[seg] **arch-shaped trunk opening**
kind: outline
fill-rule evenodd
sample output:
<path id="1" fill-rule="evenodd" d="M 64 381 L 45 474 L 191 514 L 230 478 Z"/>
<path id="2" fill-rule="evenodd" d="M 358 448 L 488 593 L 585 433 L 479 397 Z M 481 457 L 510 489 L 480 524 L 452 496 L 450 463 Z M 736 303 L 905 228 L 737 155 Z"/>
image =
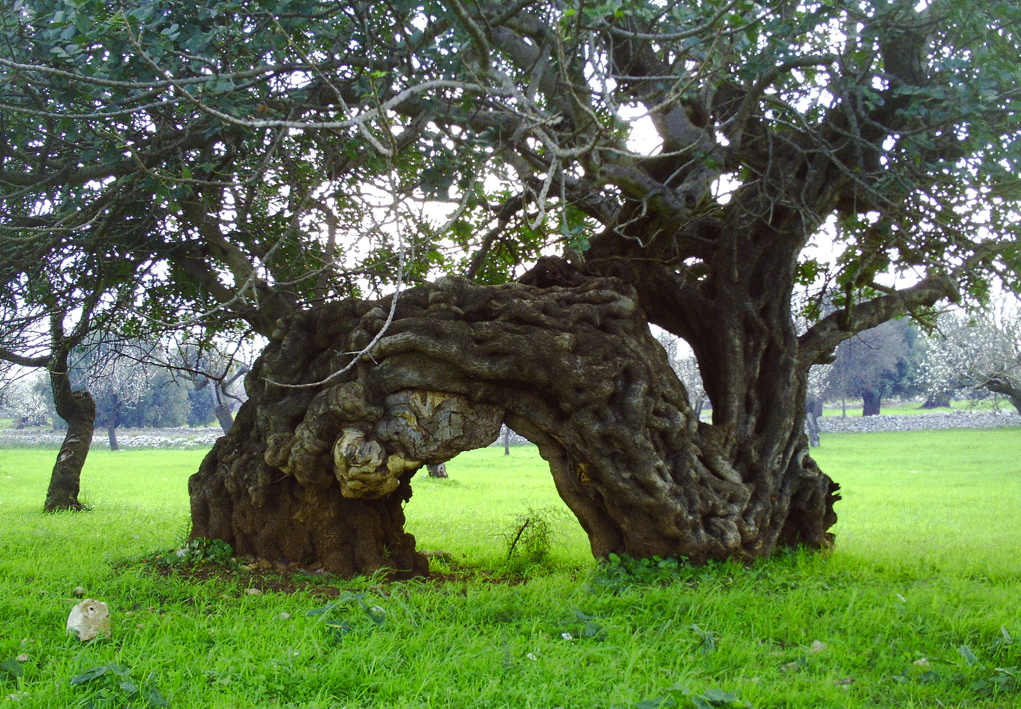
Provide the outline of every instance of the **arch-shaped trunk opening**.
<path id="1" fill-rule="evenodd" d="M 572 287 L 478 286 L 458 278 L 403 293 L 382 336 L 391 302 L 344 301 L 301 313 L 287 320 L 245 380 L 249 398 L 230 432 L 219 440 L 190 481 L 193 537 L 214 537 L 230 542 L 238 554 L 255 556 L 283 566 L 315 568 L 347 576 L 387 569 L 398 576 L 428 573 L 428 563 L 404 528 L 404 506 L 412 494 L 411 479 L 420 468 L 496 441 L 503 423 L 536 445 L 549 466 L 557 491 L 587 532 L 593 555 L 676 556 L 699 562 L 712 558 L 754 558 L 772 553 L 778 543 L 828 546 L 835 486 L 809 459 L 798 406 L 778 407 L 771 445 L 741 446 L 743 432 L 700 423 L 664 351 L 652 335 L 630 289 L 615 279 L 592 279 Z"/>

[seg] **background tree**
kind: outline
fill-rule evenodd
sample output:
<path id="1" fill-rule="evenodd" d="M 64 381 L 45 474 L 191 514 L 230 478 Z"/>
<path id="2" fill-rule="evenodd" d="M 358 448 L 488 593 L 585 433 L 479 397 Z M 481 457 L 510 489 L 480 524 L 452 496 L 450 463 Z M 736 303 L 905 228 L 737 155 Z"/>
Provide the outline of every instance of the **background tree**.
<path id="1" fill-rule="evenodd" d="M 829 364 L 818 364 L 809 369 L 806 398 L 806 428 L 811 446 L 815 447 L 821 445 L 821 433 L 819 421 L 823 414 L 823 406 L 833 365 Z"/>
<path id="2" fill-rule="evenodd" d="M 689 394 L 695 415 L 700 418 L 707 399 L 697 361 L 690 355 L 684 356 L 685 346 L 682 341 L 668 333 L 662 332 L 657 334 L 656 339 L 664 349 L 674 372 L 685 386 Z"/>
<path id="3" fill-rule="evenodd" d="M 253 398 L 192 481 L 194 534 L 217 536 L 259 556 L 325 564 L 340 573 L 376 570 L 386 558 L 419 572 L 423 563 L 402 527 L 413 467 L 488 437 L 487 416 L 500 417 L 541 446 L 562 496 L 591 536 L 593 552 L 754 558 L 785 544 L 828 545 L 835 485 L 813 464 L 802 429 L 808 369 L 856 333 L 947 299 L 981 298 L 995 276 L 1017 284 L 1018 8 L 1010 2 L 839 2 L 777 6 L 746 1 L 551 3 L 315 2 L 176 2 L 81 3 L 24 0 L 6 7 L 0 97 L 7 147 L 0 170 L 5 212 L 4 279 L 27 284 L 38 264 L 76 265 L 76 289 L 60 293 L 67 309 L 81 293 L 100 293 L 102 304 L 128 303 L 137 328 L 182 321 L 213 331 L 243 323 L 272 342 L 247 379 Z M 420 450 L 388 410 L 439 401 L 427 393 L 450 395 L 448 423 L 478 404 L 495 407 L 463 436 L 436 435 L 436 447 Z M 694 353 L 712 409 L 712 422 L 698 423 L 687 393 L 646 328 L 649 322 L 686 341 Z M 798 333 L 790 308 L 795 285 L 809 282 L 838 293 L 835 310 Z M 838 253 L 831 261 L 803 251 L 829 230 Z M 342 302 L 375 287 L 398 294 L 373 303 Z M 469 279 L 404 290 L 440 271 Z M 365 480 L 339 480 L 367 462 L 378 461 Z M 326 518 L 343 534 L 312 529 Z M 639 144 L 635 122 L 655 137 Z M 880 276 L 899 271 L 899 288 Z"/>
<path id="4" fill-rule="evenodd" d="M 95 401 L 87 390 L 73 388 L 69 373 L 72 354 L 90 334 L 92 322 L 104 319 L 98 309 L 99 293 L 84 298 L 71 329 L 65 327 L 69 319 L 62 307 L 54 306 L 48 313 L 48 329 L 44 335 L 28 326 L 38 325 L 39 309 L 25 306 L 16 292 L 8 292 L 0 296 L 0 310 L 12 318 L 0 332 L 0 359 L 18 367 L 43 369 L 47 372 L 55 413 L 67 423 L 67 430 L 55 462 L 44 504 L 44 511 L 81 510 L 85 508 L 78 500 L 81 471 L 88 453 L 94 428 L 96 410 Z M 30 289 L 36 292 L 53 293 L 48 284 L 33 284 Z M 7 348 L 7 342 L 17 342 L 20 352 Z M 26 310 L 31 314 L 27 317 L 20 314 Z"/>
<path id="5" fill-rule="evenodd" d="M 863 402 L 862 416 L 878 415 L 881 411 L 881 400 L 895 391 L 899 383 L 904 377 L 908 367 L 907 360 L 910 350 L 908 335 L 911 328 L 910 324 L 902 321 L 890 321 L 860 333 L 841 343 L 836 350 L 836 356 L 829 373 L 829 389 L 835 396 L 861 398 Z"/>
<path id="6" fill-rule="evenodd" d="M 11 417 L 14 428 L 36 427 L 49 423 L 54 415 L 51 394 L 46 380 L 33 375 L 9 379 L 0 390 L 0 399 L 4 415 Z"/>
<path id="7" fill-rule="evenodd" d="M 77 351 L 71 366 L 70 378 L 73 386 L 90 392 L 96 404 L 96 419 L 100 426 L 106 427 L 110 450 L 119 450 L 116 434 L 116 427 L 125 423 L 125 409 L 135 407 L 145 398 L 146 391 L 151 385 L 152 374 L 139 362 L 143 352 L 138 347 L 89 338 L 89 342 Z"/>
<path id="8" fill-rule="evenodd" d="M 233 425 L 233 409 L 247 398 L 239 385 L 243 378 L 250 370 L 250 360 L 241 345 L 227 348 L 210 341 L 199 342 L 179 342 L 175 345 L 176 355 L 167 358 L 167 368 L 181 373 L 190 381 L 196 399 L 202 397 L 203 402 L 212 406 L 212 415 L 226 434 Z"/>
<path id="9" fill-rule="evenodd" d="M 986 396 L 991 393 L 1003 394 L 1021 414 L 1021 321 L 1015 309 L 1001 309 L 976 316 L 968 316 L 958 313 L 948 313 L 940 318 L 938 330 L 929 338 L 923 369 L 930 399 L 939 398 L 948 400 L 951 395 L 962 390 L 982 392 L 978 396 Z"/>

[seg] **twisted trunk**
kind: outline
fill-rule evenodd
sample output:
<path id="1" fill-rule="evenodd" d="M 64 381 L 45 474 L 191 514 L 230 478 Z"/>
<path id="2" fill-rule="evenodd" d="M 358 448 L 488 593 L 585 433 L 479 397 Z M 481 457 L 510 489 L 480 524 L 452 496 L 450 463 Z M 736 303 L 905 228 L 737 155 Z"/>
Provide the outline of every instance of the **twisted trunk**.
<path id="1" fill-rule="evenodd" d="M 89 391 L 72 391 L 68 377 L 67 352 L 60 352 L 55 355 L 49 369 L 50 383 L 57 414 L 67 422 L 67 430 L 52 471 L 44 505 L 45 512 L 65 510 L 81 511 L 85 507 L 78 500 L 81 473 L 90 447 L 95 425 L 96 405 Z"/>
<path id="2" fill-rule="evenodd" d="M 1016 380 L 1006 375 L 996 375 L 988 378 L 984 385 L 989 391 L 1001 394 L 1008 398 L 1020 415 L 1021 413 L 1021 388 Z"/>
<path id="3" fill-rule="evenodd" d="M 254 555 L 284 565 L 310 566 L 345 575 L 389 569 L 408 575 L 427 572 L 427 563 L 402 525 L 412 477 L 421 466 L 442 463 L 461 451 L 493 443 L 503 422 L 539 447 L 559 493 L 588 534 L 593 555 L 682 556 L 696 562 L 722 558 L 751 559 L 771 554 L 779 545 L 829 546 L 836 487 L 811 460 L 802 427 L 805 380 L 795 356 L 782 351 L 793 330 L 771 339 L 754 353 L 761 367 L 749 391 L 756 400 L 753 415 L 726 391 L 716 391 L 712 424 L 700 423 L 661 346 L 653 339 L 633 288 L 614 278 L 587 278 L 575 273 L 570 287 L 511 284 L 486 288 L 452 278 L 402 294 L 391 326 L 361 361 L 341 375 L 353 352 L 365 347 L 382 328 L 391 303 L 348 302 L 325 305 L 289 318 L 246 379 L 249 397 L 231 431 L 217 443 L 190 482 L 194 537 L 216 537 L 231 543 L 239 554 Z M 748 327 L 762 340 L 754 321 L 737 319 L 698 354 L 702 365 L 714 350 L 748 356 Z M 737 372 L 723 364 L 705 378 L 734 376 Z M 753 373 L 743 373 L 735 386 L 746 385 Z M 715 319 L 705 312 L 706 328 Z"/>

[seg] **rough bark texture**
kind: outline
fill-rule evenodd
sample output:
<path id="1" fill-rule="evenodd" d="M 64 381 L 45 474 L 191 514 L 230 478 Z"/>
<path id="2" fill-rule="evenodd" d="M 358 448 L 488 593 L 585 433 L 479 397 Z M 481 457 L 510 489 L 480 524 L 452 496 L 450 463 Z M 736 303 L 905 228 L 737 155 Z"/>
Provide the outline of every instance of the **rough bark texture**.
<path id="1" fill-rule="evenodd" d="M 550 468 L 557 490 L 588 534 L 593 555 L 676 556 L 699 562 L 715 558 L 751 559 L 771 554 L 778 545 L 829 546 L 836 486 L 811 460 L 801 424 L 804 414 L 804 383 L 791 378 L 777 387 L 798 395 L 776 403 L 775 421 L 763 410 L 761 420 L 776 430 L 756 432 L 767 443 L 754 450 L 738 444 L 737 432 L 699 422 L 664 352 L 650 332 L 633 290 L 618 279 L 577 277 L 570 287 L 539 287 L 517 284 L 483 287 L 452 277 L 402 294 L 386 333 L 352 369 L 337 375 L 383 328 L 391 302 L 345 302 L 325 305 L 286 319 L 246 380 L 249 398 L 230 432 L 219 441 L 190 481 L 194 537 L 216 537 L 231 543 L 238 554 L 253 555 L 283 565 L 309 566 L 344 575 L 388 569 L 407 575 L 425 573 L 428 564 L 402 526 L 412 477 L 420 466 L 442 463 L 461 451 L 493 443 L 503 423 L 536 444 Z"/>
<path id="2" fill-rule="evenodd" d="M 89 391 L 72 391 L 68 379 L 65 357 L 62 364 L 50 369 L 51 387 L 57 414 L 67 422 L 68 428 L 53 469 L 44 505 L 45 512 L 65 510 L 81 510 L 85 507 L 78 500 L 81 472 L 88 454 L 95 426 L 96 405 Z"/>

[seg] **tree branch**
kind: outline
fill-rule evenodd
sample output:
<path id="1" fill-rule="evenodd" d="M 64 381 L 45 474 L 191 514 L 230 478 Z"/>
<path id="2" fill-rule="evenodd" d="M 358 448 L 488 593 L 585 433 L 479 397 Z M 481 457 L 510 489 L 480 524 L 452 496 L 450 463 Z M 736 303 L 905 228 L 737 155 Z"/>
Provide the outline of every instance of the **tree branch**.
<path id="1" fill-rule="evenodd" d="M 805 367 L 823 363 L 837 345 L 842 341 L 860 332 L 902 315 L 916 308 L 933 305 L 937 302 L 945 299 L 956 303 L 960 298 L 960 294 L 954 282 L 948 276 L 941 274 L 932 274 L 913 287 L 873 299 L 853 306 L 849 309 L 838 310 L 818 322 L 798 338 L 801 361 Z"/>

